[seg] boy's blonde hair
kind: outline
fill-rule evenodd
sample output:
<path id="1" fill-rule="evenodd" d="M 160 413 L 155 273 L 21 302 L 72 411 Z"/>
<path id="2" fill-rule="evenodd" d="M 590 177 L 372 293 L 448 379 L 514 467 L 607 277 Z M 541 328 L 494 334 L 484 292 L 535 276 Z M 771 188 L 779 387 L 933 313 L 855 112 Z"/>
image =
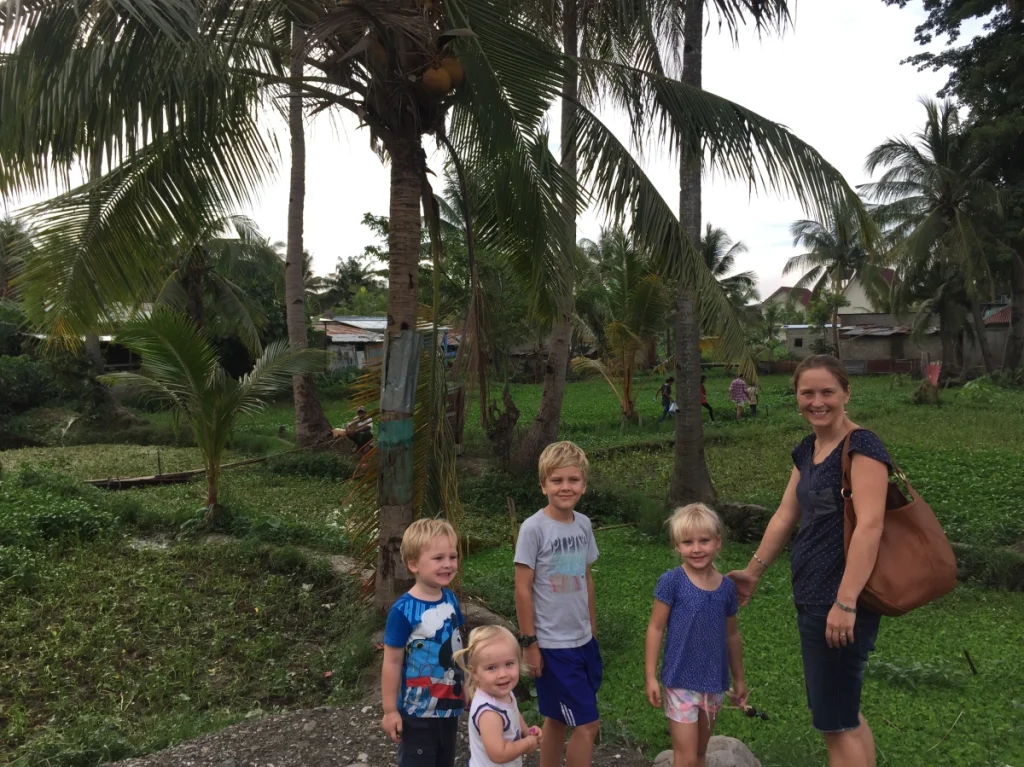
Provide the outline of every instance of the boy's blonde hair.
<path id="1" fill-rule="evenodd" d="M 523 662 L 522 650 L 515 636 L 507 629 L 499 625 L 484 625 L 473 629 L 470 633 L 467 646 L 453 655 L 453 659 L 464 672 L 466 677 L 465 685 L 468 695 L 471 699 L 478 686 L 478 682 L 473 673 L 474 658 L 483 648 L 501 641 L 507 642 L 514 648 L 519 662 L 521 675 L 526 668 Z"/>
<path id="2" fill-rule="evenodd" d="M 584 482 L 586 482 L 589 469 L 589 462 L 584 451 L 571 441 L 561 441 L 550 444 L 544 449 L 539 458 L 538 467 L 539 479 L 541 486 L 555 470 L 568 467 L 578 467 L 582 473 Z"/>
<path id="3" fill-rule="evenodd" d="M 411 523 L 404 533 L 401 542 L 400 553 L 404 564 L 418 560 L 423 551 L 436 537 L 447 537 L 457 544 L 457 535 L 453 526 L 443 519 L 427 518 L 421 518 Z"/>
<path id="4" fill-rule="evenodd" d="M 723 525 L 720 517 L 714 510 L 701 503 L 693 503 L 676 509 L 668 523 L 671 542 L 674 546 L 678 546 L 688 534 L 701 533 L 721 538 L 723 533 Z"/>

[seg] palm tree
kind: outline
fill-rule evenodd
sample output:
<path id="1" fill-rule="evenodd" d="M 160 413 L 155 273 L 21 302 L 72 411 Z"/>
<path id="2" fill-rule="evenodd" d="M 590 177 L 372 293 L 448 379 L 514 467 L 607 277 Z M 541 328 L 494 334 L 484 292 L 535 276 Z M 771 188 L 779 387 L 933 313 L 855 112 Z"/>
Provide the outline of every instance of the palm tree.
<path id="1" fill-rule="evenodd" d="M 32 247 L 31 239 L 22 221 L 9 218 L 0 219 L 0 301 L 13 301 L 19 296 L 14 280 L 16 275 Z"/>
<path id="2" fill-rule="evenodd" d="M 421 231 L 420 202 L 431 198 L 422 137 L 436 135 L 492 195 L 492 208 L 502 213 L 501 250 L 540 263 L 534 287 L 561 285 L 562 234 L 584 193 L 550 156 L 543 120 L 576 64 L 522 25 L 499 0 L 451 0 L 420 9 L 360 0 L 327 7 L 313 0 L 210 0 L 170 5 L 160 0 L 136 0 L 128 11 L 102 0 L 74 4 L 9 4 L 0 11 L 0 24 L 15 53 L 0 60 L 0 192 L 38 188 L 43 181 L 62 181 L 76 159 L 87 165 L 102 151 L 118 161 L 106 174 L 55 198 L 34 212 L 41 233 L 64 232 L 66 245 L 52 256 L 53 270 L 34 274 L 49 330 L 74 337 L 81 325 L 152 292 L 160 279 L 151 259 L 139 257 L 184 228 L 199 226 L 212 198 L 224 209 L 243 203 L 272 169 L 272 145 L 259 124 L 263 96 L 294 82 L 278 65 L 292 54 L 289 32 L 293 20 L 307 31 L 307 45 L 297 53 L 306 63 L 301 89 L 315 109 L 343 108 L 358 114 L 369 129 L 373 145 L 390 159 L 388 349 L 381 402 L 380 525 L 377 602 L 386 605 L 409 584 L 399 557 L 400 536 L 413 517 L 411 415 L 422 335 L 416 330 Z M 649 71 L 619 58 L 586 62 L 608 79 L 634 85 L 650 122 L 636 126 L 691 152 L 702 145 L 718 170 L 761 187 L 790 190 L 806 205 L 816 207 L 854 196 L 842 177 L 813 150 L 785 129 L 733 103 Z M 613 216 L 629 217 L 635 239 L 658 258 L 659 272 L 699 295 L 710 315 L 730 312 L 690 239 L 630 151 L 581 101 L 575 107 L 574 132 L 579 184 Z M 623 19 L 648 18 L 645 3 L 616 0 Z M 721 341 L 742 350 L 745 340 L 741 326 L 730 319 Z M 616 47 L 623 56 L 651 49 Z"/>
<path id="3" fill-rule="evenodd" d="M 304 65 L 301 53 L 305 47 L 305 32 L 298 23 L 291 23 L 292 47 L 289 63 L 288 113 L 291 153 L 291 167 L 288 212 L 288 226 L 285 268 L 285 287 L 286 319 L 289 343 L 295 349 L 302 350 L 308 348 L 305 279 L 306 255 L 303 248 L 306 158 L 303 119 L 303 94 L 299 84 L 304 76 Z M 293 380 L 296 440 L 301 447 L 321 444 L 330 439 L 332 432 L 317 395 L 315 384 L 311 372 L 296 374 Z"/>
<path id="4" fill-rule="evenodd" d="M 661 278 L 652 270 L 650 262 L 643 252 L 634 247 L 621 226 L 603 230 L 597 244 L 586 242 L 584 248 L 594 254 L 593 259 L 599 266 L 603 299 L 598 303 L 604 307 L 603 317 L 595 322 L 594 335 L 603 339 L 602 360 L 593 360 L 580 356 L 573 360 L 574 371 L 603 375 L 619 399 L 623 421 L 637 421 L 633 380 L 635 371 L 658 332 L 663 328 L 670 301 L 668 292 Z"/>
<path id="5" fill-rule="evenodd" d="M 140 356 L 143 365 L 138 373 L 122 372 L 102 376 L 101 381 L 110 384 L 123 384 L 171 410 L 188 424 L 203 459 L 207 483 L 206 522 L 214 520 L 221 510 L 218 500 L 218 482 L 223 453 L 238 416 L 255 414 L 263 408 L 268 398 L 287 388 L 293 375 L 322 366 L 322 357 L 316 352 L 290 349 L 285 341 L 277 341 L 267 345 L 250 372 L 240 380 L 231 379 L 220 364 L 215 349 L 193 320 L 181 314 L 165 309 L 157 309 L 150 317 L 128 323 L 117 335 L 117 342 Z"/>
<path id="6" fill-rule="evenodd" d="M 830 211 L 827 221 L 801 220 L 793 223 L 790 228 L 794 246 L 806 248 L 807 252 L 791 257 L 783 268 L 783 276 L 798 270 L 804 272 L 793 287 L 797 289 L 811 289 L 813 298 L 822 298 L 826 292 L 836 296 L 841 294 L 855 274 L 869 292 L 880 292 L 882 283 L 878 273 L 862 244 L 861 228 L 857 212 L 848 206 L 837 206 Z M 839 334 L 838 301 L 830 300 L 834 354 L 839 355 Z"/>
<path id="7" fill-rule="evenodd" d="M 225 331 L 238 337 L 252 353 L 258 354 L 261 347 L 261 331 L 267 319 L 259 307 L 237 282 L 249 280 L 253 274 L 280 275 L 282 263 L 275 250 L 261 234 L 253 221 L 242 215 L 214 216 L 202 230 L 173 246 L 168 257 L 170 271 L 157 294 L 155 304 L 168 306 L 187 315 L 202 329 L 208 330 L 208 315 L 214 314 Z M 234 229 L 234 236 L 223 236 L 226 229 Z"/>
<path id="8" fill-rule="evenodd" d="M 748 271 L 732 274 L 737 256 L 748 252 L 747 247 L 742 241 L 734 243 L 725 230 L 708 223 L 703 236 L 700 241 L 700 249 L 705 263 L 725 293 L 731 305 L 739 312 L 744 312 L 751 302 L 759 299 L 756 288 L 756 274 L 752 271 Z"/>
<path id="9" fill-rule="evenodd" d="M 887 168 L 879 181 L 861 186 L 863 192 L 880 203 L 875 211 L 881 220 L 891 227 L 891 236 L 896 243 L 896 258 L 921 265 L 933 259 L 960 270 L 963 274 L 976 337 L 987 373 L 995 369 L 982 318 L 982 298 L 993 290 L 992 272 L 986 251 L 977 227 L 987 214 L 1000 211 L 998 192 L 988 180 L 988 159 L 977 147 L 969 131 L 961 127 L 956 107 L 951 102 L 923 99 L 927 118 L 924 128 L 911 138 L 891 139 L 877 146 L 867 157 L 866 168 L 869 174 L 880 168 Z"/>

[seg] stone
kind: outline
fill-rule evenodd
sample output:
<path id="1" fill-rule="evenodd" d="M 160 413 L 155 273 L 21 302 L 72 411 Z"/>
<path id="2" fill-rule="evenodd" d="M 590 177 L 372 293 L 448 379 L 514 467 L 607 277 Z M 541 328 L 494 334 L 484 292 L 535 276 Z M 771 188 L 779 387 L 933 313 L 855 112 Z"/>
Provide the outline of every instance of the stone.
<path id="1" fill-rule="evenodd" d="M 313 732 L 316 728 L 316 722 L 312 721 L 309 721 L 304 724 L 302 728 L 303 732 L 309 733 Z"/>
<path id="2" fill-rule="evenodd" d="M 729 534 L 730 540 L 737 542 L 755 542 L 760 541 L 762 537 L 773 512 L 766 508 L 755 504 L 733 503 L 720 503 L 716 507 Z"/>
<path id="3" fill-rule="evenodd" d="M 236 760 L 232 759 L 228 759 L 218 764 L 217 767 L 238 767 Z"/>
<path id="4" fill-rule="evenodd" d="M 470 631 L 474 628 L 484 625 L 499 625 L 515 633 L 515 628 L 511 622 L 500 616 L 478 603 L 470 600 L 465 600 L 459 605 L 464 616 L 466 631 Z"/>
<path id="5" fill-rule="evenodd" d="M 710 739 L 706 755 L 706 767 L 761 767 L 761 764 L 743 742 L 734 738 L 723 736 L 714 736 Z M 672 767 L 673 761 L 673 754 L 671 750 L 667 750 L 658 754 L 654 762 L 654 767 Z"/>

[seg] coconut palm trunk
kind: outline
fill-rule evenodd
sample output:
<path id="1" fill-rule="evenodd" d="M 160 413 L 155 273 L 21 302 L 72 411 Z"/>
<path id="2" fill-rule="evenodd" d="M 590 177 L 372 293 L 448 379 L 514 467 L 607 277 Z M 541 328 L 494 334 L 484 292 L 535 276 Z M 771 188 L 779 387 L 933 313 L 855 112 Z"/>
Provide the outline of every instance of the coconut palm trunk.
<path id="1" fill-rule="evenodd" d="M 1016 252 L 1013 258 L 1011 283 L 1012 287 L 1009 331 L 1003 362 L 1004 369 L 1013 370 L 1021 366 L 1024 349 L 1024 253 Z"/>
<path id="2" fill-rule="evenodd" d="M 567 378 L 572 332 L 571 320 L 573 309 L 573 277 L 572 264 L 576 247 L 575 196 L 564 201 L 565 228 L 563 245 L 564 262 L 562 291 L 555 301 L 556 311 L 548 344 L 547 356 L 544 368 L 544 384 L 537 414 L 512 461 L 513 471 L 527 471 L 535 468 L 541 452 L 549 444 L 556 441 Z M 577 0 L 563 0 L 563 52 L 568 60 L 561 101 L 560 150 L 560 164 L 575 186 L 578 176 L 576 122 L 576 105 L 579 95 L 579 73 L 574 61 L 578 54 L 578 15 Z"/>
<path id="3" fill-rule="evenodd" d="M 285 275 L 286 320 L 289 344 L 294 350 L 307 349 L 306 307 L 303 267 L 304 204 L 305 192 L 305 147 L 301 90 L 295 86 L 289 88 L 289 128 L 292 158 L 288 210 L 288 224 Z M 295 412 L 296 439 L 300 446 L 310 446 L 326 441 L 331 435 L 331 426 L 322 411 L 311 372 L 294 376 L 293 393 Z M 291 78 L 298 79 L 303 76 L 302 58 L 296 53 L 290 62 L 289 73 Z M 300 51 L 304 42 L 304 35 L 299 25 L 292 25 L 292 46 L 294 51 Z"/>
<path id="4" fill-rule="evenodd" d="M 380 510 L 379 543 L 375 588 L 375 605 L 384 610 L 400 595 L 411 587 L 412 580 L 400 555 L 401 537 L 414 518 L 413 410 L 420 354 L 417 331 L 418 288 L 421 224 L 421 195 L 426 161 L 418 134 L 415 138 L 391 136 L 386 144 L 391 163 L 391 195 L 390 199 L 388 319 L 386 352 L 378 436 L 378 470 L 377 499 Z"/>
<path id="5" fill-rule="evenodd" d="M 697 501 L 715 502 L 715 492 L 705 460 L 700 392 L 701 361 L 700 356 L 700 339 L 701 335 L 696 295 L 683 277 L 677 285 L 675 328 L 676 427 L 674 472 L 669 493 L 670 506 Z M 700 240 L 701 216 L 701 157 L 682 150 L 680 162 L 680 197 L 679 220 L 684 234 L 696 248 Z M 686 0 L 682 82 L 698 88 L 702 85 L 703 0 Z"/>
<path id="6" fill-rule="evenodd" d="M 987 335 L 983 319 L 983 312 L 980 302 L 975 295 L 970 298 L 970 305 L 977 344 L 981 353 L 982 359 L 986 374 L 991 374 L 994 370 L 994 366 L 992 354 Z"/>

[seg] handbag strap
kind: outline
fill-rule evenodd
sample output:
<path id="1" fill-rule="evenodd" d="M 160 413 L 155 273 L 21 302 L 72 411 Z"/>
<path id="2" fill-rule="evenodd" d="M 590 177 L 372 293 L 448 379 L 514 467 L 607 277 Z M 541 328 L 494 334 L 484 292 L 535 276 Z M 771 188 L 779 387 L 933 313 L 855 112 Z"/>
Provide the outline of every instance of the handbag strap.
<path id="1" fill-rule="evenodd" d="M 852 499 L 852 458 L 850 454 L 850 447 L 853 434 L 864 429 L 853 429 L 848 432 L 843 441 L 842 460 L 842 495 L 844 499 Z M 896 463 L 892 462 L 891 475 L 901 480 L 908 490 L 912 497 L 919 497 L 902 470 Z"/>

